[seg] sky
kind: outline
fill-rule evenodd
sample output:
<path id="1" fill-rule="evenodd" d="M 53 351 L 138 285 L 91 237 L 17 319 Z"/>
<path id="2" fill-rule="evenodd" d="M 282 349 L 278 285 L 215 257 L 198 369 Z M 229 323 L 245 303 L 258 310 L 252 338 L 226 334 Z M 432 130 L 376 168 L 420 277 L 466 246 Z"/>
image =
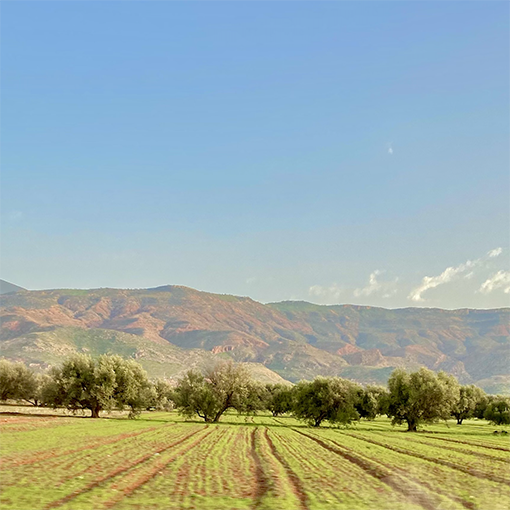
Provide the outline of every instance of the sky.
<path id="1" fill-rule="evenodd" d="M 488 308 L 510 306 L 510 79 L 510 5 L 506 2 L 115 2 L 3 1 L 1 7 L 1 154 L 0 203 L 1 221 L 0 278 L 29 289 L 118 287 L 143 288 L 174 283 L 212 292 L 250 296 L 259 301 L 304 300 L 322 304 L 349 303 L 388 307 Z"/>

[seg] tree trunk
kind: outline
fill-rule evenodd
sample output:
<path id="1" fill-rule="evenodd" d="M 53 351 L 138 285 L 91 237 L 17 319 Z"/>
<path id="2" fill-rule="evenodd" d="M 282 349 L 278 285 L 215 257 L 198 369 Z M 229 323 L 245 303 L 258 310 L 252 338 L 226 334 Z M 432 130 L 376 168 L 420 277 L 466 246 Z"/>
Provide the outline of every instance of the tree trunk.
<path id="1" fill-rule="evenodd" d="M 91 408 L 91 418 L 99 418 L 99 413 L 101 409 L 100 406 L 95 406 Z"/>
<path id="2" fill-rule="evenodd" d="M 408 431 L 411 432 L 417 432 L 417 426 L 416 422 L 412 421 L 408 421 Z"/>
<path id="3" fill-rule="evenodd" d="M 218 423 L 224 411 L 222 411 L 217 413 L 212 421 L 212 422 L 216 423 L 217 421 Z"/>
<path id="4" fill-rule="evenodd" d="M 463 418 L 457 418 L 457 425 L 461 425 L 463 421 Z"/>

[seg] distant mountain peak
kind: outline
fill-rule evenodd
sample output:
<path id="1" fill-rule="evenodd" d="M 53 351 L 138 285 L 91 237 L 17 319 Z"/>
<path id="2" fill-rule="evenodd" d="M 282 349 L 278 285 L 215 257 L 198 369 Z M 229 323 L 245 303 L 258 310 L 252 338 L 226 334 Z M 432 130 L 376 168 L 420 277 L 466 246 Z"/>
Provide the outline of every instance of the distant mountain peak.
<path id="1" fill-rule="evenodd" d="M 26 290 L 26 289 L 16 285 L 8 282 L 2 279 L 0 279 L 0 294 L 5 294 L 17 292 Z"/>

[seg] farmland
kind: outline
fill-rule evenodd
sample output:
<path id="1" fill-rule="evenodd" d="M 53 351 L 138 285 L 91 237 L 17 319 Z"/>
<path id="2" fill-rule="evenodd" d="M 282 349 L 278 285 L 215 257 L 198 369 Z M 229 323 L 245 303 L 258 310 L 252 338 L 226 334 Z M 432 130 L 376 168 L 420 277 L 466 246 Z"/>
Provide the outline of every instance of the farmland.
<path id="1" fill-rule="evenodd" d="M 461 426 L 441 424 L 428 426 L 420 433 L 404 433 L 404 427 L 391 427 L 389 420 L 381 418 L 346 428 L 309 428 L 290 417 L 226 415 L 218 425 L 184 420 L 174 413 L 145 413 L 135 421 L 116 416 L 99 420 L 68 416 L 12 414 L 0 414 L 2 491 L 0 505 L 3 510 L 82 510 L 261 509 L 331 510 L 344 509 L 506 509 L 510 507 L 510 442 L 507 435 L 493 435 L 495 428 L 484 421 L 467 421 Z"/>

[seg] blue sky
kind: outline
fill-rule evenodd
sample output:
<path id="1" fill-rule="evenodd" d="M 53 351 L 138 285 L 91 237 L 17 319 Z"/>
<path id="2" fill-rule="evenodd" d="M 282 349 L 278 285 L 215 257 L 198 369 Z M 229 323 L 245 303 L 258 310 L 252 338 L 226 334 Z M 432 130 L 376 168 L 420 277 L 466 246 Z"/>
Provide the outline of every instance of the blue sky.
<path id="1" fill-rule="evenodd" d="M 389 306 L 491 307 L 508 305 L 510 294 L 509 251 L 509 3 L 501 2 L 56 2 L 2 2 L 1 119 L 2 168 L 1 185 L 2 236 L 0 277 L 31 289 L 66 287 L 146 287 L 172 283 L 215 292 L 248 295 L 263 302 L 295 298 L 323 303 L 353 303 Z"/>

